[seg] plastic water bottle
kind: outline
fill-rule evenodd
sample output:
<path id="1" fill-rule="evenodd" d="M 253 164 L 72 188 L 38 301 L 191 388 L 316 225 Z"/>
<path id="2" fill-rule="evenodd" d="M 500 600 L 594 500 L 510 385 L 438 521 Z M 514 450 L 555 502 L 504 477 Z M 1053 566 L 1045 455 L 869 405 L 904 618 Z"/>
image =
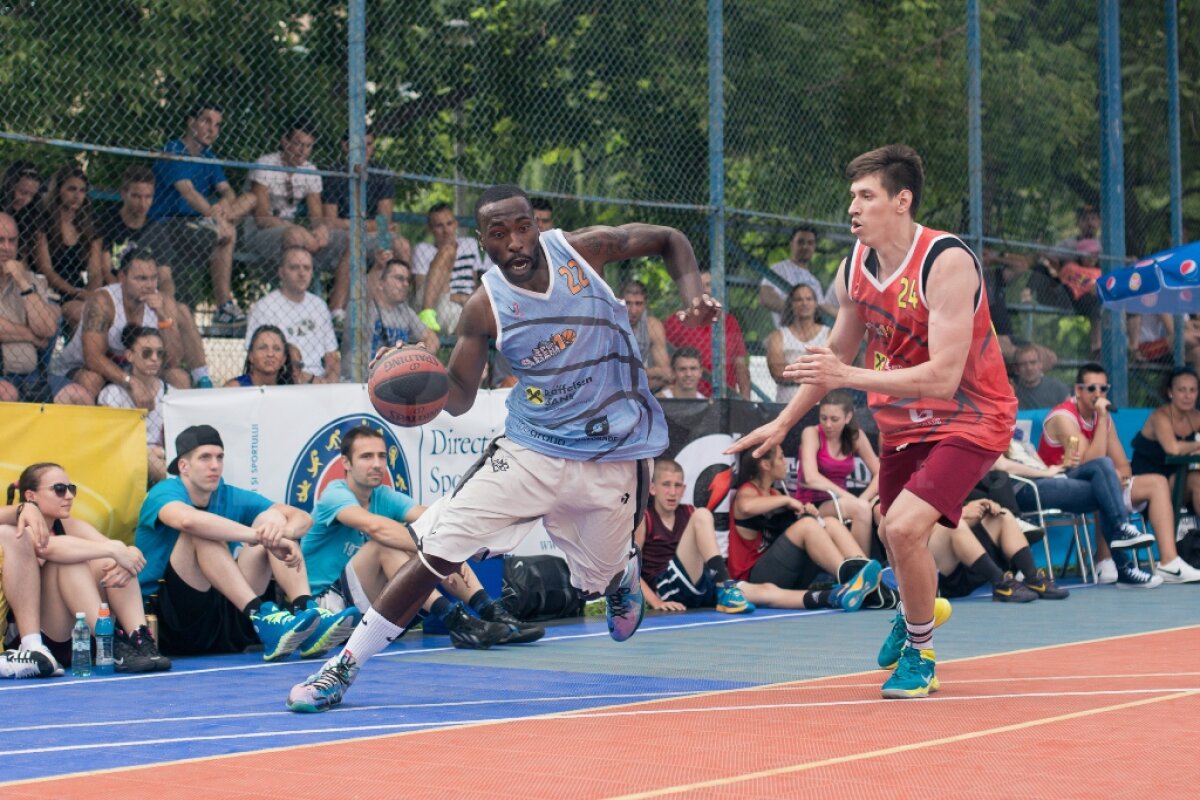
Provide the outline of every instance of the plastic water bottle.
<path id="1" fill-rule="evenodd" d="M 114 622 L 107 603 L 101 603 L 95 630 L 96 650 L 94 671 L 98 675 L 111 675 L 114 671 Z"/>
<path id="2" fill-rule="evenodd" d="M 72 631 L 72 675 L 79 677 L 88 677 L 91 673 L 91 632 L 83 612 L 77 612 L 76 621 Z"/>

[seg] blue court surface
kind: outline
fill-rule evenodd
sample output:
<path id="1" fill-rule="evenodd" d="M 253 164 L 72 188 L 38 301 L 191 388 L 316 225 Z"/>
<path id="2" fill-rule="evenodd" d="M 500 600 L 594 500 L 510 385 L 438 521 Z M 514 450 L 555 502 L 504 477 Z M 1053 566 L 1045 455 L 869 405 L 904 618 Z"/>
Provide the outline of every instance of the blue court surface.
<path id="1" fill-rule="evenodd" d="M 263 663 L 259 654 L 177 659 L 171 672 L 139 675 L 18 681 L 0 685 L 6 723 L 0 734 L 0 775 L 11 781 L 313 743 L 527 717 L 869 670 L 894 612 L 798 612 L 761 609 L 750 615 L 732 616 L 709 612 L 648 616 L 637 636 L 622 645 L 610 641 L 602 619 L 555 624 L 537 644 L 470 651 L 449 648 L 447 637 L 410 634 L 365 667 L 341 707 L 320 715 L 292 714 L 283 708 L 288 688 L 314 671 L 320 662 Z M 1196 623 L 1200 586 L 1167 586 L 1153 591 L 1073 586 L 1070 600 L 1015 606 L 977 598 L 955 601 L 953 618 L 936 634 L 939 661 L 1191 625 Z"/>

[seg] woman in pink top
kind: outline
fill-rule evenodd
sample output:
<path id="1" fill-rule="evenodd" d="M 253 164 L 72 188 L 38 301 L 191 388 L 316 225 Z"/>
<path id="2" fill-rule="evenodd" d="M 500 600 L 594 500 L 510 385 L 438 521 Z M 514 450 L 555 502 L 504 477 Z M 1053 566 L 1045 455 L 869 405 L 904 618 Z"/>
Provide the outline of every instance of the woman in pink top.
<path id="1" fill-rule="evenodd" d="M 877 506 L 879 461 L 869 440 L 854 421 L 852 397 L 844 391 L 833 391 L 824 398 L 819 407 L 819 424 L 805 428 L 802 433 L 795 497 L 799 500 L 816 504 L 822 516 L 836 517 L 837 511 L 830 495 L 837 497 L 843 517 L 850 521 L 852 535 L 865 552 L 870 552 L 874 510 Z M 874 476 L 864 491 L 857 496 L 847 489 L 847 480 L 854 470 L 854 458 L 857 454 Z"/>

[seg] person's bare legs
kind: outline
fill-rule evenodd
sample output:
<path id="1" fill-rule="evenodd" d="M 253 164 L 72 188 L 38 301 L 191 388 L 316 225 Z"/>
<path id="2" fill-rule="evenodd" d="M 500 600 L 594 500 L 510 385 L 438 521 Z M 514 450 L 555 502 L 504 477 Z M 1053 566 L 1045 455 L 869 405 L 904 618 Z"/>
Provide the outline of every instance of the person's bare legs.
<path id="1" fill-rule="evenodd" d="M 107 586 L 99 590 L 104 602 L 107 602 L 121 628 L 128 632 L 132 632 L 147 624 L 140 586 L 135 575 L 124 586 L 118 587 Z M 98 587 L 103 578 L 106 570 L 114 563 L 110 560 L 93 559 L 89 564 L 93 580 Z"/>
<path id="2" fill-rule="evenodd" d="M 765 607 L 787 609 L 805 609 L 804 598 L 808 594 L 808 590 L 795 590 L 783 589 L 772 583 L 753 583 L 745 581 L 741 581 L 737 584 L 746 600 L 759 606 Z"/>
<path id="3" fill-rule="evenodd" d="M 843 517 L 851 523 L 849 529 L 857 545 L 865 553 L 869 553 L 872 527 L 872 510 L 870 505 L 860 499 L 852 497 L 839 498 L 840 507 Z M 829 516 L 835 516 L 838 509 L 830 499 L 821 504 L 818 508 L 822 515 Z"/>
<path id="4" fill-rule="evenodd" d="M 933 620 L 937 586 L 937 570 L 934 559 L 927 545 L 935 524 L 942 515 L 938 510 L 905 488 L 891 505 L 881 525 L 880 536 L 884 541 L 899 588 L 906 619 L 920 623 Z"/>
<path id="5" fill-rule="evenodd" d="M 217 241 L 211 252 L 209 266 L 215 302 L 218 307 L 232 298 L 231 280 L 233 260 L 236 244 L 236 238 L 237 234 L 235 225 L 224 220 L 218 220 L 216 228 L 217 234 Z"/>
<path id="6" fill-rule="evenodd" d="M 30 534 L 24 534 L 18 538 L 16 526 L 0 526 L 0 547 L 3 551 L 2 583 L 4 595 L 13 614 L 18 628 L 22 635 L 37 634 L 41 631 L 41 575 Z"/>
<path id="7" fill-rule="evenodd" d="M 1145 512 L 1147 519 L 1154 531 L 1161 562 L 1169 563 L 1179 555 L 1175 544 L 1176 525 L 1170 489 L 1167 479 L 1159 474 L 1142 474 L 1134 476 L 1131 492 L 1132 503 L 1135 507 L 1144 501 L 1150 503 Z"/>
<path id="8" fill-rule="evenodd" d="M 72 564 L 57 564 L 48 562 L 42 567 L 41 616 L 42 630 L 54 640 L 66 641 L 70 638 L 76 612 L 81 611 L 85 614 L 89 626 L 94 630 L 101 600 L 99 592 L 87 562 Z"/>
<path id="9" fill-rule="evenodd" d="M 335 267 L 334 279 L 329 296 L 329 306 L 331 310 L 346 310 L 349 293 L 350 274 L 349 249 L 347 248 Z"/>
<path id="10" fill-rule="evenodd" d="M 840 565 L 844 560 L 843 553 L 831 537 L 826 527 L 822 527 L 818 521 L 811 517 L 804 517 L 791 525 L 784 534 L 792 544 L 804 550 L 811 559 L 827 572 L 836 576 Z M 842 530 L 848 539 L 849 535 L 843 526 Z"/>
<path id="11" fill-rule="evenodd" d="M 694 582 L 699 580 L 703 574 L 707 562 L 721 553 L 716 540 L 714 519 L 712 513 L 706 508 L 696 508 L 686 526 L 677 547 L 675 556 L 683 566 L 689 578 Z"/>
<path id="12" fill-rule="evenodd" d="M 178 576 L 193 589 L 203 592 L 213 587 L 239 609 L 244 609 L 257 597 L 225 543 L 181 534 L 170 556 L 170 564 Z"/>
<path id="13" fill-rule="evenodd" d="M 260 545 L 243 546 L 237 557 L 237 566 L 252 591 L 259 597 L 265 591 L 272 577 L 288 599 L 292 601 L 299 597 L 311 594 L 305 562 L 301 560 L 296 568 L 290 567 Z"/>
<path id="14" fill-rule="evenodd" d="M 189 370 L 207 366 L 207 359 L 202 340 L 190 309 L 182 303 L 177 303 L 175 322 L 179 330 L 184 362 Z"/>

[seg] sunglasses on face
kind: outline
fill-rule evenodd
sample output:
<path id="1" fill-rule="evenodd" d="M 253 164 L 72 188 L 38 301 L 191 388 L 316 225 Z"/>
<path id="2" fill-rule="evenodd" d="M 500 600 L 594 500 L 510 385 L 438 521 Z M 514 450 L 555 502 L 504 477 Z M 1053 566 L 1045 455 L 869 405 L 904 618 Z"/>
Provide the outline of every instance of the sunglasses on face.
<path id="1" fill-rule="evenodd" d="M 58 498 L 65 498 L 68 492 L 73 496 L 77 495 L 77 485 L 73 483 L 56 483 L 43 488 L 51 489 Z"/>
<path id="2" fill-rule="evenodd" d="M 1111 388 L 1109 384 L 1076 384 L 1081 388 L 1090 393 L 1094 393 L 1098 392 L 1105 395 Z"/>
<path id="3" fill-rule="evenodd" d="M 143 348 L 140 351 L 141 358 L 146 359 L 156 358 L 161 361 L 165 356 L 165 349 Z"/>

